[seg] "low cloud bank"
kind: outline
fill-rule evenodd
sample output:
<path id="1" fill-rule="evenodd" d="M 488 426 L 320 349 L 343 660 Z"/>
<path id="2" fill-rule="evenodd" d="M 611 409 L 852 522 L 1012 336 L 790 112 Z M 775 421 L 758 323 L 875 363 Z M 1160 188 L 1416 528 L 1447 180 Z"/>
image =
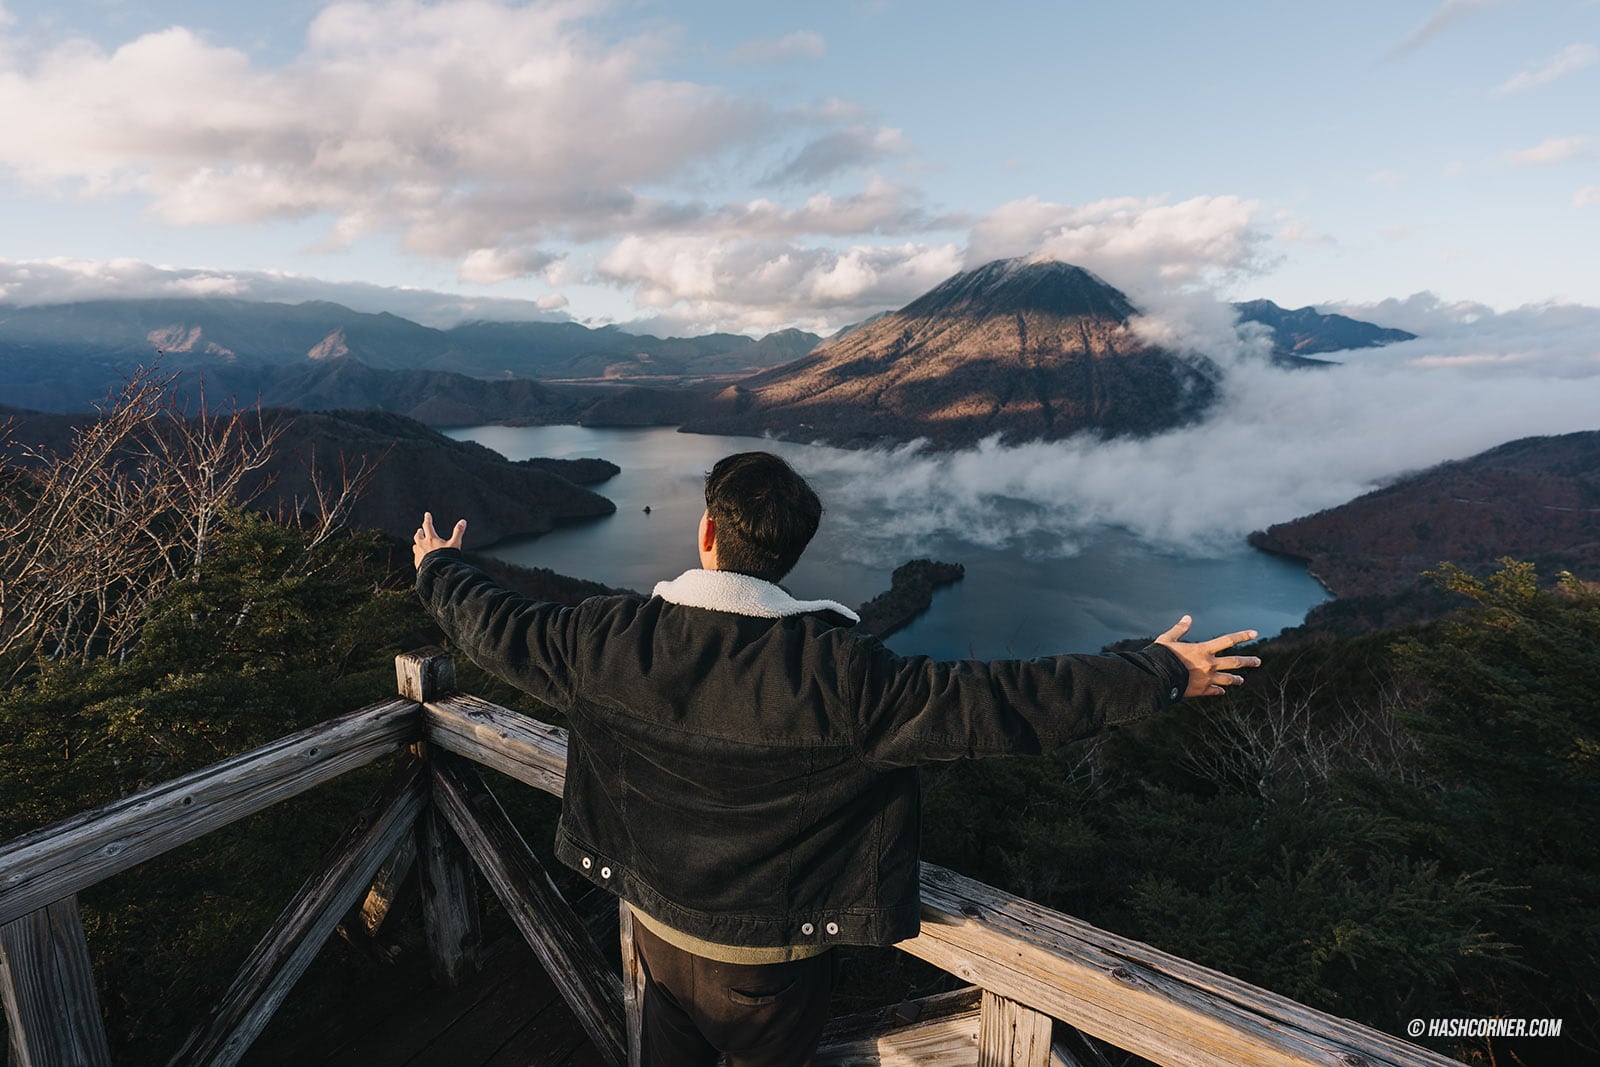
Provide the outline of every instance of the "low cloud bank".
<path id="1" fill-rule="evenodd" d="M 330 301 L 366 313 L 390 312 L 432 327 L 447 328 L 467 320 L 488 319 L 503 321 L 566 320 L 571 317 L 559 311 L 567 302 L 556 293 L 534 300 L 479 297 L 358 282 L 337 282 L 284 272 L 162 267 L 135 260 L 94 261 L 62 259 L 15 261 L 0 259 L 0 303 L 22 306 L 97 300 L 212 297 L 295 304 L 307 301 Z"/>
<path id="2" fill-rule="evenodd" d="M 1102 526 L 1122 527 L 1149 544 L 1177 554 L 1204 556 L 1240 549 L 1248 532 L 1338 505 L 1411 472 L 1468 456 L 1521 437 L 1600 429 L 1600 309 L 1568 306 L 1533 307 L 1500 314 L 1482 308 L 1467 322 L 1462 307 L 1424 296 L 1397 302 L 1376 320 L 1435 333 L 1400 345 L 1334 355 L 1345 365 L 1325 371 L 1284 371 L 1259 362 L 1259 339 L 1211 349 L 1225 367 L 1220 400 L 1203 422 L 1147 439 L 1102 440 L 1086 436 L 1061 442 L 1003 446 L 991 441 L 967 451 L 944 455 L 913 447 L 857 453 L 828 449 L 809 465 L 853 505 L 836 514 L 869 512 L 878 518 L 846 533 L 862 545 L 863 558 L 904 559 L 951 535 L 981 546 L 1015 548 L 1039 557 L 1069 557 Z M 1190 321 L 1204 326 L 1203 301 L 1195 298 Z M 1173 320 L 1151 320 L 1148 329 L 1182 330 Z"/>

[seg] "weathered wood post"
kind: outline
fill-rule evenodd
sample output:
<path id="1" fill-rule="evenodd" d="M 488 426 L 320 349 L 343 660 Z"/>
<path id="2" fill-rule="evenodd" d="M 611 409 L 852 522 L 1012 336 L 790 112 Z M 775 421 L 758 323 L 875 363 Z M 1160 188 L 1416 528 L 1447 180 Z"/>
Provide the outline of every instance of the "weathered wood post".
<path id="1" fill-rule="evenodd" d="M 10 1034 L 12 1067 L 56 1067 L 60 1065 L 110 1067 L 112 1062 L 93 979 L 91 964 L 76 896 L 70 895 L 0 927 L 0 982 Z"/>
<path id="2" fill-rule="evenodd" d="M 434 979 L 450 989 L 459 985 L 476 965 L 481 951 L 481 910 L 472 860 L 460 840 L 439 813 L 433 799 L 419 821 L 416 834 L 420 888 L 428 949 Z M 439 647 L 426 647 L 396 657 L 397 681 L 401 695 L 425 704 L 455 692 L 454 658 Z M 418 745 L 419 754 L 431 759 L 427 740 Z"/>
<path id="3" fill-rule="evenodd" d="M 429 646 L 396 656 L 397 685 L 401 696 L 423 704 L 455 691 L 456 683 L 453 656 L 437 646 Z"/>
<path id="4" fill-rule="evenodd" d="M 986 990 L 982 994 L 979 1029 L 978 1067 L 1050 1067 L 1052 1018 L 1009 999 Z"/>

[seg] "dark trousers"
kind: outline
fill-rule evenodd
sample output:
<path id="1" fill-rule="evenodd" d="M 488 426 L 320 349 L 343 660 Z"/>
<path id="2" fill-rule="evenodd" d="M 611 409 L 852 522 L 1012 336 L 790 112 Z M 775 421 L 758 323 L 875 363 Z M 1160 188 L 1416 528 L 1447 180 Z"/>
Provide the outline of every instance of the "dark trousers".
<path id="1" fill-rule="evenodd" d="M 745 965 L 717 962 L 675 948 L 636 922 L 633 934 L 646 975 L 642 1027 L 643 1064 L 647 1067 L 714 1067 L 720 1053 L 727 1053 L 730 1067 L 805 1067 L 810 1064 L 826 1019 L 837 968 L 835 952 L 786 963 Z"/>

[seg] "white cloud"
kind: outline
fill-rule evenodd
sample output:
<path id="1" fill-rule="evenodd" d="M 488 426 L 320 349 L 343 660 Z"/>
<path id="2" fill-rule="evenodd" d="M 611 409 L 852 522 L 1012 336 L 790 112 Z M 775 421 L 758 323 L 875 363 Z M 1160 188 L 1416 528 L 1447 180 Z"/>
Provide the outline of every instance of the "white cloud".
<path id="1" fill-rule="evenodd" d="M 832 130 L 810 140 L 765 179 L 768 184 L 815 183 L 844 170 L 856 169 L 909 151 L 909 146 L 900 130 L 857 124 L 845 128 Z"/>
<path id="2" fill-rule="evenodd" d="M 790 238 L 799 233 L 827 233 L 829 221 L 844 223 L 831 231 L 841 235 L 906 219 L 901 190 L 876 182 L 857 198 L 815 197 L 797 211 L 758 201 L 720 217 L 727 228 L 701 234 L 657 233 L 632 235 L 615 244 L 598 265 L 599 278 L 633 290 L 635 303 L 671 323 L 670 329 L 764 329 L 792 323 L 820 333 L 880 311 L 900 307 L 956 272 L 1001 257 L 1041 254 L 1087 267 L 1126 292 L 1145 312 L 1140 331 L 1186 348 L 1191 338 L 1216 335 L 1236 345 L 1232 314 L 1207 296 L 1192 298 L 1188 291 L 1256 272 L 1265 264 L 1268 237 L 1253 224 L 1258 204 L 1235 197 L 1199 197 L 1177 203 L 1129 198 L 1072 206 L 1030 199 L 1012 202 L 976 221 L 966 250 L 953 243 L 854 244 L 845 249 L 804 247 Z M 924 225 L 953 226 L 964 220 L 917 218 Z"/>
<path id="3" fill-rule="evenodd" d="M 1590 185 L 1579 188 L 1574 194 L 1572 206 L 1579 207 L 1600 204 L 1600 185 Z"/>
<path id="4" fill-rule="evenodd" d="M 1579 43 L 1567 46 L 1540 66 L 1519 72 L 1498 87 L 1495 91 L 1498 95 L 1510 94 L 1546 85 L 1565 75 L 1589 66 L 1600 60 L 1600 49 L 1589 43 Z"/>
<path id="5" fill-rule="evenodd" d="M 1593 138 L 1586 135 L 1549 138 L 1535 146 L 1510 153 L 1509 160 L 1519 165 L 1549 165 L 1587 157 L 1592 154 Z"/>
<path id="6" fill-rule="evenodd" d="M 491 284 L 534 274 L 546 268 L 557 257 L 536 248 L 485 248 L 472 251 L 463 259 L 459 272 L 460 281 L 472 284 Z"/>
<path id="7" fill-rule="evenodd" d="M 1369 175 L 1367 179 L 1369 183 L 1387 188 L 1396 188 L 1403 179 L 1403 174 L 1390 170 L 1379 170 Z"/>
<path id="8" fill-rule="evenodd" d="M 27 261 L 0 260 L 0 303 L 19 305 L 66 303 L 85 300 L 212 296 L 290 303 L 318 300 L 339 303 L 358 311 L 394 313 L 430 326 L 447 327 L 473 318 L 515 321 L 569 318 L 556 312 L 566 304 L 564 298 L 549 295 L 533 300 L 479 297 L 365 283 L 335 282 L 284 272 L 162 267 L 134 260 L 89 261 L 61 259 Z"/>
<path id="9" fill-rule="evenodd" d="M 1117 198 L 1072 207 L 1031 198 L 1010 202 L 985 216 L 975 224 L 966 258 L 967 267 L 1010 256 L 1043 254 L 1092 270 L 1142 304 L 1183 287 L 1204 286 L 1257 273 L 1269 264 L 1268 237 L 1255 221 L 1260 203 L 1233 196 L 1201 196 L 1171 204 L 1162 199 Z"/>
<path id="10" fill-rule="evenodd" d="M 1280 242 L 1325 245 L 1336 244 L 1335 240 L 1331 235 L 1319 232 L 1303 221 L 1289 218 L 1273 234 L 1274 239 Z"/>
<path id="11" fill-rule="evenodd" d="M 900 132 L 876 127 L 859 109 L 812 107 L 783 110 L 715 87 L 655 77 L 652 68 L 661 42 L 647 37 L 613 40 L 590 28 L 599 0 L 527 5 L 501 0 L 374 0 L 333 4 L 316 15 L 298 56 L 272 66 L 179 27 L 141 36 L 110 51 L 77 39 L 17 61 L 0 80 L 0 166 L 43 195 L 136 195 L 166 222 L 251 224 L 294 218 L 329 219 L 325 246 L 342 246 L 369 235 L 398 233 L 407 252 L 459 261 L 462 278 L 496 279 L 539 267 L 551 242 L 604 240 L 647 229 L 691 232 L 729 210 L 673 191 L 700 188 L 706 171 L 738 169 L 805 186 L 909 150 Z"/>
<path id="12" fill-rule="evenodd" d="M 733 49 L 729 55 L 730 60 L 737 63 L 757 64 L 779 62 L 791 59 L 819 59 L 826 53 L 826 44 L 822 36 L 812 31 L 797 31 L 776 39 L 757 39 L 744 42 Z"/>
<path id="13" fill-rule="evenodd" d="M 799 207 L 791 208 L 769 198 L 727 205 L 701 220 L 698 227 L 704 233 L 774 239 L 814 235 L 841 237 L 870 233 L 893 234 L 964 227 L 970 220 L 958 215 L 933 215 L 918 207 L 916 191 L 874 176 L 860 192 L 842 195 L 819 193 L 809 196 Z"/>
<path id="14" fill-rule="evenodd" d="M 599 275 L 615 284 L 634 288 L 636 304 L 670 315 L 683 325 L 740 329 L 793 324 L 821 332 L 885 308 L 901 306 L 960 269 L 960 252 L 955 245 L 854 246 L 843 250 L 799 246 L 794 243 L 711 236 L 629 236 L 616 244 L 599 264 Z"/>
<path id="15" fill-rule="evenodd" d="M 1553 378 L 1595 378 L 1596 389 L 1586 395 L 1600 413 L 1600 359 L 1600 309 L 1584 305 L 1556 302 L 1529 304 L 1502 312 L 1475 301 L 1447 301 L 1428 291 L 1401 299 L 1388 299 L 1377 303 L 1319 305 L 1320 311 L 1337 313 L 1418 334 L 1419 340 L 1361 354 L 1359 358 L 1368 362 L 1384 358 L 1429 362 L 1425 365 L 1457 363 L 1463 366 L 1486 362 L 1513 362 L 1526 364 L 1529 372 Z M 1600 414 L 1595 415 L 1596 428 L 1600 428 Z"/>
<path id="16" fill-rule="evenodd" d="M 1453 26 L 1481 11 L 1506 4 L 1509 0 L 1444 0 L 1428 18 L 1390 50 L 1389 59 L 1397 58 L 1418 48 Z"/>

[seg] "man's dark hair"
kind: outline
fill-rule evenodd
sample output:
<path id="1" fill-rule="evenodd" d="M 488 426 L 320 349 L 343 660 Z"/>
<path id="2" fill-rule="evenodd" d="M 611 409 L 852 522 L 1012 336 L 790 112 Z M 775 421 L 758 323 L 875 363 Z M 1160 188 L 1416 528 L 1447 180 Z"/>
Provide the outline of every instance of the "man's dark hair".
<path id="1" fill-rule="evenodd" d="M 781 580 L 794 566 L 818 528 L 823 506 L 807 481 L 778 456 L 758 451 L 730 455 L 719 461 L 707 475 L 705 483 L 706 510 L 715 524 L 715 543 L 719 568 L 774 582 Z"/>

